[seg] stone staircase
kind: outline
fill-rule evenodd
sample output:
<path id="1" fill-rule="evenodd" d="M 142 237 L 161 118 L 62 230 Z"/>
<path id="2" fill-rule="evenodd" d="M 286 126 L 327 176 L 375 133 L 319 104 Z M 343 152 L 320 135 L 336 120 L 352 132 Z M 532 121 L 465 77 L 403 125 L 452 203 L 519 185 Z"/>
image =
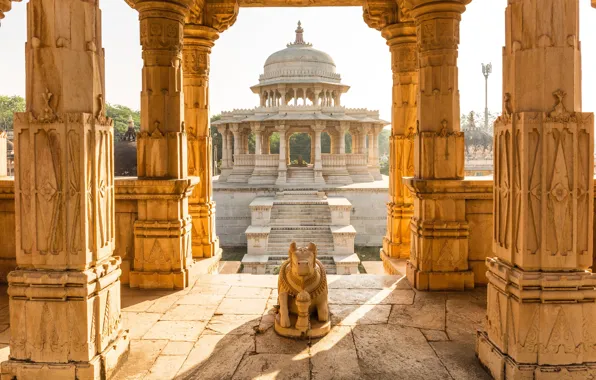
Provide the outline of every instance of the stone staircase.
<path id="1" fill-rule="evenodd" d="M 333 238 L 329 226 L 314 226 L 304 227 L 286 226 L 284 227 L 272 227 L 269 236 L 267 251 L 268 254 L 277 255 L 287 254 L 291 242 L 295 241 L 299 247 L 306 246 L 311 242 L 317 245 L 318 254 L 333 254 L 334 248 Z"/>
<path id="2" fill-rule="evenodd" d="M 307 184 L 314 184 L 314 171 L 312 167 L 289 167 L 287 170 L 286 184 L 294 185 Z"/>
<path id="3" fill-rule="evenodd" d="M 244 256 L 242 262 L 247 273 L 275 273 L 276 268 L 288 257 L 288 250 L 293 240 L 300 248 L 312 243 L 316 244 L 319 258 L 325 265 L 330 274 L 343 274 L 358 273 L 358 259 L 354 252 L 354 240 L 356 232 L 350 223 L 351 202 L 342 197 L 327 198 L 324 192 L 307 188 L 279 191 L 275 197 L 258 197 L 251 204 L 252 225 L 246 230 L 248 254 Z"/>
<path id="4" fill-rule="evenodd" d="M 269 256 L 266 266 L 265 273 L 268 274 L 279 274 L 279 269 L 283 262 L 287 259 L 287 255 L 278 255 L 276 256 Z M 321 262 L 325 268 L 326 274 L 329 275 L 337 273 L 336 266 L 334 261 L 333 256 L 320 256 L 319 254 L 318 258 Z"/>

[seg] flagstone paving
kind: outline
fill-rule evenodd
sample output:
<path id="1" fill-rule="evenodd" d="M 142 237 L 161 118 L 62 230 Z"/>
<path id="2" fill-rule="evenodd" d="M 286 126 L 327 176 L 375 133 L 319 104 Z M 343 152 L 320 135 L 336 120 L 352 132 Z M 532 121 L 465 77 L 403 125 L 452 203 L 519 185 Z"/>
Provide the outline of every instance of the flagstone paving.
<path id="1" fill-rule="evenodd" d="M 474 353 L 475 331 L 481 327 L 486 308 L 486 289 L 478 289 L 462 293 L 426 293 L 413 290 L 403 277 L 380 275 L 328 276 L 333 329 L 329 335 L 321 339 L 298 341 L 277 336 L 272 328 L 277 298 L 277 276 L 255 276 L 247 274 L 201 276 L 191 289 L 174 292 L 133 290 L 124 286 L 122 290 L 123 318 L 132 336 L 130 357 L 116 375 L 115 379 L 309 379 L 316 380 L 339 379 L 420 379 L 481 380 L 490 378 L 480 365 Z"/>
<path id="2" fill-rule="evenodd" d="M 277 276 L 238 274 L 201 276 L 191 288 L 181 291 L 151 291 L 122 288 L 122 313 L 125 326 L 130 331 L 131 347 L 128 359 L 115 375 L 115 379 L 197 379 L 201 380 L 248 379 L 303 379 L 318 380 L 339 379 L 403 380 L 418 379 L 478 380 L 491 379 L 474 356 L 475 330 L 480 328 L 486 312 L 486 290 L 482 288 L 460 293 L 448 292 L 419 292 L 410 288 L 404 277 L 379 275 L 328 276 L 330 300 L 333 327 L 329 335 L 321 339 L 298 341 L 277 336 L 272 328 L 277 300 Z M 7 360 L 9 353 L 8 300 L 3 286 L 0 298 L 0 360 Z"/>

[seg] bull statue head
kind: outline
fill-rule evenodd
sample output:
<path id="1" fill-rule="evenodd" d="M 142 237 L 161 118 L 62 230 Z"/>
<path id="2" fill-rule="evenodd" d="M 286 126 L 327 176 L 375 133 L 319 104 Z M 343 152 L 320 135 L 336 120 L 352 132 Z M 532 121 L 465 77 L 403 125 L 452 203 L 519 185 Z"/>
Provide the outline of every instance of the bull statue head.
<path id="1" fill-rule="evenodd" d="M 289 255 L 292 273 L 297 276 L 306 277 L 310 276 L 314 274 L 317 255 L 317 248 L 315 244 L 311 242 L 307 247 L 302 247 L 298 248 L 296 242 L 292 242 L 289 249 Z"/>

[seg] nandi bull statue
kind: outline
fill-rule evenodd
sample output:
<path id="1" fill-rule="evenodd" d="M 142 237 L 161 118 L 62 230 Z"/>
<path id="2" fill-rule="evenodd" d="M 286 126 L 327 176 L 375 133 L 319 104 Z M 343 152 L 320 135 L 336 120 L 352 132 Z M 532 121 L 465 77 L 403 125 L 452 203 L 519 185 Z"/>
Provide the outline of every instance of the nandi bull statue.
<path id="1" fill-rule="evenodd" d="M 322 337 L 329 332 L 331 326 L 328 305 L 328 292 L 325 268 L 317 258 L 317 246 L 311 242 L 307 247 L 298 248 L 295 242 L 292 242 L 289 249 L 289 257 L 280 267 L 278 283 L 278 297 L 279 309 L 275 319 L 275 331 L 280 335 L 293 338 Z M 316 311 L 316 317 L 312 316 Z"/>

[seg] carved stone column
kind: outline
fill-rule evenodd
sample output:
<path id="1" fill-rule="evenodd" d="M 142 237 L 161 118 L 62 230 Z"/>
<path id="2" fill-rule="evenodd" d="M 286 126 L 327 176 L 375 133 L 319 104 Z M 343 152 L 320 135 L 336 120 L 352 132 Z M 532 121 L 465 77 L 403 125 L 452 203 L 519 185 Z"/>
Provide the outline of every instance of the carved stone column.
<path id="1" fill-rule="evenodd" d="M 469 228 L 465 214 L 465 198 L 450 194 L 463 186 L 461 180 L 464 176 L 464 136 L 460 130 L 460 117 L 457 62 L 459 38 L 459 24 L 466 5 L 471 0 L 443 1 L 414 0 L 411 12 L 416 24 L 420 66 L 419 70 L 418 125 L 414 143 L 414 178 L 408 178 L 406 182 L 414 196 L 414 213 L 411 223 L 411 256 L 407 266 L 407 278 L 418 290 L 462 290 L 474 287 L 474 275 L 468 265 L 468 242 Z"/>
<path id="2" fill-rule="evenodd" d="M 389 139 L 389 201 L 387 205 L 387 230 L 383 242 L 381 257 L 408 258 L 410 250 L 410 221 L 413 214 L 413 202 L 410 192 L 401 178 L 414 176 L 414 133 L 416 129 L 418 85 L 419 76 L 418 61 L 418 51 L 416 33 L 416 26 L 411 16 L 403 7 L 399 11 L 395 2 L 388 1 L 382 2 L 366 1 L 364 8 L 364 18 L 369 26 L 381 31 L 382 35 L 387 41 L 391 54 L 391 66 L 393 74 L 393 83 L 392 96 L 393 102 L 391 135 Z M 369 134 L 369 148 L 368 155 L 370 165 L 374 160 L 374 137 L 371 130 Z"/>
<path id="3" fill-rule="evenodd" d="M 336 126 L 336 130 L 338 131 L 339 149 L 339 154 L 345 154 L 346 152 L 345 138 L 345 134 L 349 129 L 349 124 L 345 122 L 340 122 L 340 125 Z"/>
<path id="4" fill-rule="evenodd" d="M 219 36 L 218 30 L 193 23 L 187 23 L 184 27 L 184 45 L 183 54 L 185 123 L 188 135 L 189 175 L 199 177 L 199 183 L 194 189 L 189 201 L 189 212 L 192 217 L 192 255 L 195 259 L 221 256 L 221 251 L 216 233 L 215 214 L 216 206 L 213 200 L 212 171 L 212 138 L 210 132 L 209 95 L 209 80 L 210 58 L 211 49 Z M 193 18 L 192 22 L 198 22 Z"/>
<path id="5" fill-rule="evenodd" d="M 230 127 L 230 131 L 232 132 L 234 141 L 234 145 L 233 149 L 235 157 L 236 156 L 242 154 L 241 152 L 242 146 L 241 130 L 239 125 L 237 124 L 231 124 Z"/>
<path id="6" fill-rule="evenodd" d="M 375 180 L 383 180 L 380 172 L 379 155 L 379 149 L 378 138 L 382 129 L 382 126 L 374 126 L 370 128 L 369 138 L 370 146 L 368 158 L 368 168 L 370 173 Z"/>
<path id="7" fill-rule="evenodd" d="M 579 0 L 522 0 L 509 3 L 506 12 L 506 45 L 503 51 L 503 91 L 504 95 L 503 114 L 495 123 L 495 166 L 493 251 L 497 257 L 488 258 L 488 306 L 485 330 L 478 335 L 477 352 L 481 361 L 496 379 L 587 379 L 596 377 L 596 278 L 588 269 L 593 265 L 593 169 L 594 119 L 592 113 L 583 113 L 581 107 L 581 48 L 579 36 Z"/>
<path id="8" fill-rule="evenodd" d="M 121 258 L 112 256 L 115 242 L 113 148 L 113 122 L 105 117 L 104 52 L 102 45 L 101 14 L 98 3 L 84 0 L 30 0 L 27 8 L 28 32 L 26 47 L 26 94 L 27 112 L 15 114 L 15 184 L 16 260 L 18 269 L 8 274 L 8 287 L 10 318 L 10 360 L 2 363 L 1 375 L 2 379 L 99 379 L 109 377 L 127 354 L 129 345 L 128 331 L 122 327 L 120 292 Z"/>
<path id="9" fill-rule="evenodd" d="M 278 177 L 276 181 L 276 185 L 282 185 L 286 184 L 287 166 L 287 157 L 286 152 L 287 148 L 286 143 L 287 143 L 286 136 L 287 127 L 284 124 L 276 126 L 276 130 L 278 131 L 280 144 L 279 151 Z"/>
<path id="10" fill-rule="evenodd" d="M 370 129 L 370 125 L 365 125 L 361 127 L 360 126 L 359 136 L 360 138 L 359 149 L 358 153 L 362 154 L 366 154 L 367 152 L 366 146 L 367 140 L 367 136 Z"/>
<path id="11" fill-rule="evenodd" d="M 264 127 L 259 123 L 254 123 L 251 127 L 252 130 L 255 135 L 255 155 L 259 155 L 262 154 L 262 132 L 264 131 Z"/>
<path id="12" fill-rule="evenodd" d="M 315 183 L 320 183 L 324 185 L 325 181 L 323 177 L 322 156 L 321 134 L 326 128 L 325 122 L 315 122 L 315 125 L 311 127 L 314 132 L 314 167 L 313 165 L 314 173 L 314 177 Z"/>
<path id="13" fill-rule="evenodd" d="M 222 140 L 222 161 L 221 166 L 222 170 L 224 169 L 228 169 L 229 167 L 228 156 L 228 139 L 227 126 L 225 125 L 219 125 L 217 128 L 218 132 L 221 136 Z"/>
<path id="14" fill-rule="evenodd" d="M 137 156 L 139 181 L 137 191 L 144 195 L 144 199 L 139 200 L 139 217 L 135 224 L 135 255 L 130 276 L 130 287 L 171 289 L 187 287 L 189 283 L 190 269 L 193 263 L 191 245 L 192 219 L 188 210 L 188 198 L 196 181 L 188 178 L 187 136 L 184 119 L 183 71 L 182 67 L 183 25 L 189 11 L 185 1 L 162 2 L 139 0 L 134 5 L 139 14 L 144 65 L 141 98 L 141 131 L 137 139 L 138 145 Z"/>

